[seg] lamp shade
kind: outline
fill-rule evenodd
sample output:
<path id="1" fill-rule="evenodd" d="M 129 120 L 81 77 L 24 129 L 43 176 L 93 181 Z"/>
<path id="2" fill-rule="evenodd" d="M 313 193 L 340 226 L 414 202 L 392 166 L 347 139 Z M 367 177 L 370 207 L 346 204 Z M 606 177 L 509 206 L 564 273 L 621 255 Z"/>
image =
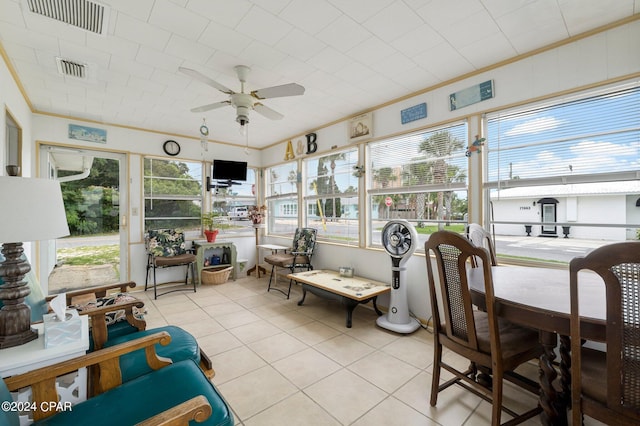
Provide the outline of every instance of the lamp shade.
<path id="1" fill-rule="evenodd" d="M 48 179 L 0 176 L 0 242 L 7 243 L 47 240 L 69 235 L 69 232 L 60 185 L 58 181 Z"/>

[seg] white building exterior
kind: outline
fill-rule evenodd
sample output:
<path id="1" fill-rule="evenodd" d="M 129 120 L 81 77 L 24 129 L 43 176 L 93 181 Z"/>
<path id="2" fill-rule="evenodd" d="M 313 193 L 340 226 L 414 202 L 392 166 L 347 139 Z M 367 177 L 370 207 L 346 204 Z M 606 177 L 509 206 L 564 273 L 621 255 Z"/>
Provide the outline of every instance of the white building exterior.
<path id="1" fill-rule="evenodd" d="M 583 224 L 598 224 L 609 225 L 630 223 L 640 225 L 640 181 L 630 181 L 626 182 L 608 182 L 509 188 L 494 192 L 491 197 L 495 222 L 519 222 L 523 224 L 495 224 L 495 232 L 499 235 L 525 235 L 525 224 L 531 225 L 531 236 L 542 235 L 564 237 L 562 226 L 543 225 L 543 222 L 554 222 L 569 225 L 569 238 L 597 239 L 618 241 L 637 238 L 637 228 L 579 226 Z"/>

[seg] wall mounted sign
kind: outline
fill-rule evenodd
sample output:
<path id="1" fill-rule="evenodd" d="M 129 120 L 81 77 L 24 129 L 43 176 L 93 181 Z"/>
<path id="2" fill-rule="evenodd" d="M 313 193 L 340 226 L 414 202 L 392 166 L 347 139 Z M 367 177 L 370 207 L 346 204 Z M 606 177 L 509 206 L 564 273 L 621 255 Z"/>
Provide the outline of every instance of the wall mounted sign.
<path id="1" fill-rule="evenodd" d="M 450 111 L 452 111 L 477 103 L 494 97 L 494 84 L 493 80 L 489 80 L 482 83 L 454 93 L 450 94 Z"/>
<path id="2" fill-rule="evenodd" d="M 404 124 L 421 119 L 427 117 L 427 107 L 426 103 L 422 103 L 417 105 L 401 110 L 401 123 Z"/>
<path id="3" fill-rule="evenodd" d="M 68 129 L 68 138 L 73 139 L 86 141 L 98 143 L 106 144 L 107 140 L 107 130 L 83 126 L 73 124 L 69 124 Z"/>
<path id="4" fill-rule="evenodd" d="M 354 142 L 371 138 L 373 136 L 372 117 L 372 113 L 370 112 L 358 116 L 353 118 L 349 121 L 348 130 L 348 137 L 350 142 Z"/>

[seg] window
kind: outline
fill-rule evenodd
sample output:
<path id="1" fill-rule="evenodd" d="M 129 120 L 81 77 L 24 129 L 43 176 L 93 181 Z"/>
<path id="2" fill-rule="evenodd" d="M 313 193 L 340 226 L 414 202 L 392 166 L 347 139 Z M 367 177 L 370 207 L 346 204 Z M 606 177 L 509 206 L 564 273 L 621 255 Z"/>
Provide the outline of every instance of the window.
<path id="1" fill-rule="evenodd" d="M 185 231 L 186 235 L 192 237 L 201 236 L 202 188 L 202 164 L 198 162 L 191 162 L 151 158 L 144 158 L 144 165 L 145 230 L 164 228 L 175 228 Z"/>
<path id="2" fill-rule="evenodd" d="M 491 202 L 496 235 L 524 236 L 528 225 L 532 236 L 546 236 L 600 240 L 604 243 L 635 238 L 636 228 L 640 221 L 640 211 L 633 207 L 633 200 L 640 191 L 640 183 L 637 172 L 640 168 L 640 87 L 636 85 L 576 95 L 569 99 L 561 99 L 488 115 L 487 120 L 488 159 L 485 182 L 486 196 Z M 556 260 L 553 253 L 546 255 L 541 251 L 534 258 Z M 558 240 L 549 240 L 549 244 L 560 247 Z"/>
<path id="3" fill-rule="evenodd" d="M 269 168 L 266 171 L 266 186 L 267 214 L 269 230 L 270 234 L 278 235 L 293 236 L 298 224 L 298 162 L 292 162 Z"/>
<path id="4" fill-rule="evenodd" d="M 459 123 L 445 127 L 401 136 L 369 144 L 369 151 L 367 173 L 369 181 L 367 194 L 370 213 L 370 232 L 368 245 L 380 245 L 380 231 L 389 219 L 407 219 L 415 225 L 419 234 L 428 234 L 438 229 L 447 229 L 463 233 L 468 204 L 467 198 L 468 160 L 465 155 L 467 144 L 467 123 Z"/>
<path id="5" fill-rule="evenodd" d="M 358 245 L 359 236 L 358 217 L 358 178 L 354 176 L 354 168 L 358 163 L 358 149 L 352 149 L 345 151 L 337 152 L 324 156 L 305 160 L 306 177 L 305 182 L 306 226 L 318 229 L 318 238 L 342 243 Z"/>
<path id="6" fill-rule="evenodd" d="M 245 181 L 235 181 L 230 187 L 225 183 L 212 183 L 213 187 L 211 190 L 212 196 L 212 204 L 211 211 L 217 214 L 215 221 L 221 235 L 230 236 L 248 232 L 254 233 L 252 223 L 248 216 L 248 211 L 250 207 L 256 205 L 256 169 L 248 168 Z"/>
<path id="7" fill-rule="evenodd" d="M 11 165 L 21 167 L 21 147 L 22 131 L 17 124 L 8 111 L 5 112 L 6 122 L 5 131 L 6 135 L 5 166 Z M 5 173 L 5 167 L 2 167 L 2 173 Z M 22 175 L 21 169 L 17 175 Z"/>

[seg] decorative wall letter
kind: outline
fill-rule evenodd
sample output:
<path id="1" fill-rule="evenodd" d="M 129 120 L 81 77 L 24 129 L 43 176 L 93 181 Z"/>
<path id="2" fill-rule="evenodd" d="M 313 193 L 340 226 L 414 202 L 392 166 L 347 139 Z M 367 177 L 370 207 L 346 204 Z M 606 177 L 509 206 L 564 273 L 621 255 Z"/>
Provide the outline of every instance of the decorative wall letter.
<path id="1" fill-rule="evenodd" d="M 307 142 L 307 150 L 306 154 L 316 153 L 317 149 L 317 142 L 316 144 L 317 137 L 316 133 L 310 133 L 306 135 L 305 135 Z"/>
<path id="2" fill-rule="evenodd" d="M 288 141 L 286 149 L 286 151 L 284 159 L 285 161 L 292 160 L 295 158 L 294 150 L 293 149 L 292 142 L 290 141 Z"/>

